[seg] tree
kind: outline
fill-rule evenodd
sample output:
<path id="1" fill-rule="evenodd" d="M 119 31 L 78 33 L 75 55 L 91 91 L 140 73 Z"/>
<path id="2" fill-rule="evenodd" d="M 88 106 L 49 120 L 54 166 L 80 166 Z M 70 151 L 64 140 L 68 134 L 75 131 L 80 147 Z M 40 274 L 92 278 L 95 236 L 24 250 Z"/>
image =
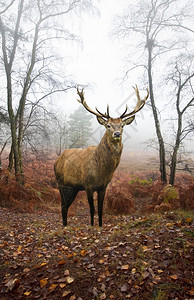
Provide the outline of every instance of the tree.
<path id="1" fill-rule="evenodd" d="M 192 10 L 193 4 L 190 0 L 181 5 L 178 0 L 149 0 L 145 1 L 138 1 L 133 7 L 131 4 L 123 15 L 118 17 L 114 32 L 115 35 L 120 38 L 129 38 L 136 44 L 135 49 L 136 58 L 132 64 L 132 67 L 128 70 L 126 74 L 135 69 L 143 67 L 146 71 L 149 85 L 151 105 L 155 124 L 155 128 L 159 146 L 160 167 L 161 179 L 163 182 L 167 183 L 166 165 L 165 148 L 165 144 L 160 121 L 159 110 L 157 107 L 155 99 L 155 87 L 157 87 L 157 80 L 159 81 L 162 76 L 156 77 L 153 71 L 154 67 L 160 68 L 160 65 L 167 63 L 166 55 L 174 51 L 174 55 L 181 49 L 185 41 L 181 33 L 184 31 L 192 32 L 194 31 L 184 24 L 192 19 Z M 135 33 L 135 38 L 132 39 L 132 33 Z M 137 58 L 137 48 L 140 53 Z M 130 56 L 134 59 L 131 52 Z M 176 35 L 172 33 L 176 31 Z M 164 93 L 162 90 L 162 96 Z"/>
<path id="2" fill-rule="evenodd" d="M 193 113 L 194 99 L 193 81 L 194 75 L 193 60 L 189 54 L 189 59 L 186 60 L 186 62 L 184 58 L 184 64 L 182 64 L 183 60 L 181 56 L 181 60 L 177 59 L 175 67 L 175 71 L 169 75 L 169 77 L 175 86 L 176 90 L 176 101 L 175 101 L 177 116 L 177 124 L 176 128 L 175 135 L 176 136 L 171 158 L 170 171 L 170 176 L 169 183 L 174 185 L 175 180 L 175 176 L 177 161 L 177 157 L 178 151 L 180 146 L 183 141 L 189 134 L 194 133 L 194 127 L 193 118 L 190 118 L 192 111 Z M 192 115 L 194 118 L 194 113 Z"/>
<path id="3" fill-rule="evenodd" d="M 52 41 L 57 39 L 66 40 L 72 40 L 76 38 L 66 27 L 64 30 L 64 22 L 63 16 L 80 9 L 87 8 L 90 4 L 90 0 L 73 0 L 69 1 L 59 0 L 60 1 L 52 0 L 48 2 L 41 0 L 30 1 L 30 0 L 11 0 L 9 1 L 1 1 L 0 8 L 0 25 L 1 47 L 2 52 L 1 59 L 1 63 L 4 69 L 4 76 L 3 80 L 6 81 L 7 91 L 7 108 L 9 117 L 11 132 L 12 144 L 10 156 L 10 163 L 13 156 L 14 158 L 15 175 L 18 182 L 24 183 L 23 165 L 22 158 L 22 146 L 25 126 L 24 122 L 27 99 L 31 104 L 35 100 L 48 97 L 57 92 L 63 92 L 70 88 L 69 84 L 66 82 L 64 73 L 57 60 L 57 56 L 50 53 L 53 48 Z"/>
<path id="4" fill-rule="evenodd" d="M 0 106 L 0 172 L 2 168 L 2 161 L 1 157 L 4 150 L 10 138 L 9 125 L 9 117 L 6 111 L 4 111 Z"/>
<path id="5" fill-rule="evenodd" d="M 69 127 L 68 131 L 69 139 L 69 148 L 83 148 L 88 146 L 88 141 L 92 133 L 92 129 L 91 127 L 92 125 L 91 120 L 93 117 L 89 114 L 86 111 L 81 105 L 77 110 L 73 111 L 75 112 L 69 116 L 70 121 L 69 119 L 68 123 Z"/>
<path id="6" fill-rule="evenodd" d="M 67 120 L 58 119 L 56 118 L 57 127 L 56 125 L 55 130 L 55 136 L 57 136 L 57 147 L 56 152 L 58 156 L 61 155 L 62 151 L 67 148 L 68 138 L 68 125 L 66 121 Z"/>

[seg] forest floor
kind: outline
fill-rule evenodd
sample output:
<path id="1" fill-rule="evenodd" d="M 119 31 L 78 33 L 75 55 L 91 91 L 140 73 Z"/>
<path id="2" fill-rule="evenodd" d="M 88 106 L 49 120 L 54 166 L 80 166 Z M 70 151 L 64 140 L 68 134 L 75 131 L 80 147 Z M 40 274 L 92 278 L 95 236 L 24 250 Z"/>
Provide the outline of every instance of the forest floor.
<path id="1" fill-rule="evenodd" d="M 90 219 L 88 206 L 84 205 L 76 206 L 76 213 L 68 217 L 68 227 L 63 227 L 59 209 L 29 213 L 19 213 L 7 208 L 0 208 L 0 300 L 21 299 L 63 299 L 74 300 L 111 299 L 117 300 L 122 299 L 156 299 L 160 300 L 167 299 L 194 299 L 193 270 L 192 259 L 194 242 L 193 235 L 193 212 L 177 211 L 160 214 L 150 214 L 145 216 L 135 215 L 115 215 L 103 214 L 103 228 L 98 227 L 98 221 L 96 216 L 94 228 L 89 225 Z"/>

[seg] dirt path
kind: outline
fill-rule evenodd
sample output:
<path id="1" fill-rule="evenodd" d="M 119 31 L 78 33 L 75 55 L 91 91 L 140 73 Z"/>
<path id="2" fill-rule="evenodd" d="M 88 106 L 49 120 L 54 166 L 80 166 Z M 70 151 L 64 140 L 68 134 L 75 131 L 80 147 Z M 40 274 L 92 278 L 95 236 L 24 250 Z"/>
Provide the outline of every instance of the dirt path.
<path id="1" fill-rule="evenodd" d="M 77 209 L 76 216 L 69 217 L 69 226 L 64 229 L 61 224 L 61 218 L 60 213 L 42 212 L 38 214 L 19 214 L 0 208 L 0 230 L 0 299 L 4 300 L 17 299 L 66 299 L 70 300 L 115 299 L 194 299 L 194 289 L 192 285 L 193 271 L 192 259 L 193 249 L 192 213 L 180 212 L 152 215 L 145 217 L 104 215 L 102 230 L 97 225 L 97 218 L 93 228 L 89 226 L 89 212 Z"/>

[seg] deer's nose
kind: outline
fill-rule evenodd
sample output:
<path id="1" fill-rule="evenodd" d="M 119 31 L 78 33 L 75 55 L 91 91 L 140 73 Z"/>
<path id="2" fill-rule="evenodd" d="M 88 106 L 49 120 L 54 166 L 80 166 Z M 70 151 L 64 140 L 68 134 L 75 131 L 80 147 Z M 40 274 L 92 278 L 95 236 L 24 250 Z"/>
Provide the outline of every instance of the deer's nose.
<path id="1" fill-rule="evenodd" d="M 121 136 L 121 132 L 117 131 L 114 132 L 114 137 L 120 137 Z"/>

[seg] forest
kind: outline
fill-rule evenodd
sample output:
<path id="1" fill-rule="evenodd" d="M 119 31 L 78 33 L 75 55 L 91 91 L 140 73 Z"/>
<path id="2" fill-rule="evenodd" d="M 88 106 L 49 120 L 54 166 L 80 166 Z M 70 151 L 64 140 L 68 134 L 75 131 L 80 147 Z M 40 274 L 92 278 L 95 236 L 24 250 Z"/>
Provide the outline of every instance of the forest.
<path id="1" fill-rule="evenodd" d="M 193 1 L 163 0 L 110 1 L 84 0 L 1 0 L 0 8 L 0 185 L 0 298 L 4 300 L 13 299 L 60 299 L 77 300 L 100 299 L 125 299 L 166 300 L 193 299 L 194 293 L 192 259 L 193 255 L 194 165 L 193 139 L 194 135 L 194 52 Z M 68 226 L 63 227 L 60 182 L 55 178 L 54 163 L 64 150 L 83 149 L 101 145 L 113 127 L 117 145 L 124 145 L 120 161 L 105 191 L 103 217 L 103 224 L 98 227 L 99 195 L 98 188 L 94 194 L 94 226 L 90 225 L 91 204 L 87 201 L 88 191 L 80 191 L 68 210 Z M 89 168 L 94 170 L 99 165 L 104 171 L 99 180 L 110 175 L 110 171 L 102 168 L 104 153 L 95 158 L 96 164 Z M 81 166 L 75 173 L 81 173 Z M 85 159 L 87 166 L 92 164 Z"/>

